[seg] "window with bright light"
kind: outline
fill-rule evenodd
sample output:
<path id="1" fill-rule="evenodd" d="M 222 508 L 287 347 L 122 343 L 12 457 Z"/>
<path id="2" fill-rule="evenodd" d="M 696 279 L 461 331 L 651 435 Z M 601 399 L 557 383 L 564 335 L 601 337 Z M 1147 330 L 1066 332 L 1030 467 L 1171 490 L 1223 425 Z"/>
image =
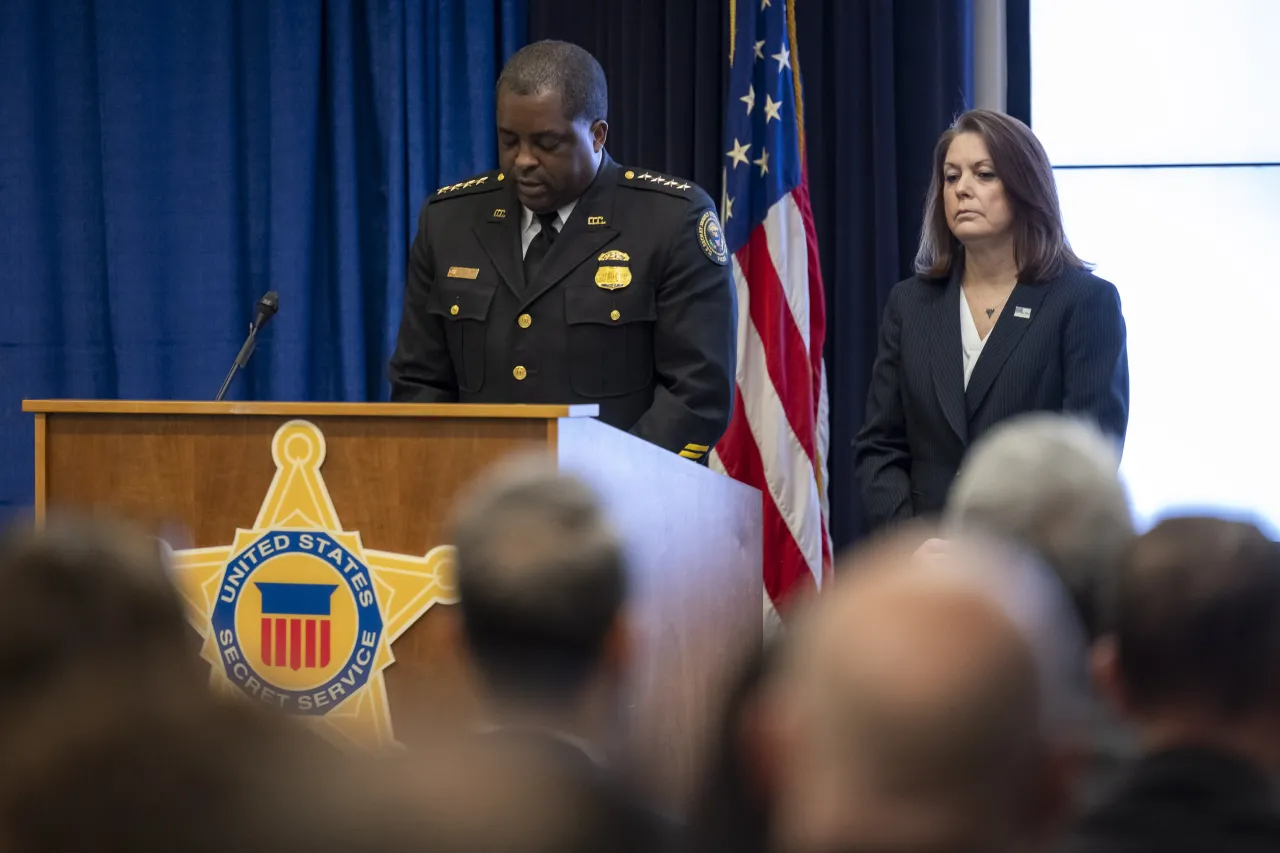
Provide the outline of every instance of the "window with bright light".
<path id="1" fill-rule="evenodd" d="M 1148 523 L 1167 512 L 1195 509 L 1256 515 L 1280 531 L 1280 403 L 1271 385 L 1280 357 L 1280 280 L 1270 256 L 1280 245 L 1280 57 L 1274 37 L 1280 32 L 1280 2 L 1261 0 L 1032 0 L 1032 125 L 1054 164 L 1067 232 L 1076 250 L 1120 290 L 1129 332 L 1131 412 L 1123 466 L 1141 522 Z"/>

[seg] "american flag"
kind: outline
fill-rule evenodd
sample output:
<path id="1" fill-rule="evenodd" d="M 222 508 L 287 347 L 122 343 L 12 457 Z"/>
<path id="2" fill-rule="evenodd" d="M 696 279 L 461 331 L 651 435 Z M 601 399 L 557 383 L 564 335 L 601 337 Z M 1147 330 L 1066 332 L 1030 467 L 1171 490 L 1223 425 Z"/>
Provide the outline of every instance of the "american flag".
<path id="1" fill-rule="evenodd" d="M 734 0 L 730 8 L 730 81 L 725 128 L 725 159 L 721 216 L 738 296 L 738 351 L 735 406 L 732 422 L 711 456 L 711 466 L 763 492 L 765 618 L 774 617 L 787 599 L 799 590 L 819 588 L 832 569 L 827 492 L 828 411 L 826 376 L 822 353 L 825 335 L 825 304 L 804 159 L 803 99 L 796 51 L 793 0 Z"/>

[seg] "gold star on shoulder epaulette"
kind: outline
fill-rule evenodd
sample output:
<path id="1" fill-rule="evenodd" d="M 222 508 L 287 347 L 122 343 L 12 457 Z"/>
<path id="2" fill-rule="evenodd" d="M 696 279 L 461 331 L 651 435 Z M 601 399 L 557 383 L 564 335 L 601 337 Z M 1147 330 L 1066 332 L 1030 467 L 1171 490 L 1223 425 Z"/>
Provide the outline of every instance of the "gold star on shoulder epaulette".
<path id="1" fill-rule="evenodd" d="M 696 189 L 695 185 L 686 181 L 646 170 L 639 171 L 628 168 L 623 174 L 622 184 L 639 188 L 663 191 L 671 195 L 688 198 L 690 191 Z"/>
<path id="2" fill-rule="evenodd" d="M 429 202 L 434 202 L 465 195 L 469 195 L 484 191 L 491 191 L 501 188 L 506 178 L 504 172 L 488 172 L 454 184 L 446 185 L 438 188 L 429 196 Z"/>
<path id="3" fill-rule="evenodd" d="M 252 529 L 237 529 L 232 544 L 174 552 L 175 582 L 186 604 L 188 620 L 203 638 L 202 657 L 211 664 L 213 689 L 242 695 L 314 721 L 324 735 L 342 744 L 383 745 L 395 743 L 383 670 L 393 663 L 392 643 L 434 604 L 455 602 L 452 546 L 437 546 L 421 557 L 367 549 L 358 532 L 343 530 L 320 472 L 326 453 L 325 437 L 313 423 L 296 419 L 282 425 L 273 436 L 271 451 L 277 469 Z"/>

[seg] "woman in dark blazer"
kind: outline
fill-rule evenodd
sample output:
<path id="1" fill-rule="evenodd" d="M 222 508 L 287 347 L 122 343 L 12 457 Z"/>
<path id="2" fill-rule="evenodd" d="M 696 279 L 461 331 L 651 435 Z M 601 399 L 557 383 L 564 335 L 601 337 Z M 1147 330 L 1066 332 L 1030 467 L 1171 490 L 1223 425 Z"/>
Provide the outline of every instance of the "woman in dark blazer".
<path id="1" fill-rule="evenodd" d="M 914 276 L 895 285 L 885 308 L 863 426 L 855 440 L 855 462 L 865 516 L 872 527 L 940 511 L 969 446 L 999 421 L 1032 410 L 1073 412 L 1091 419 L 1122 444 L 1127 425 L 1129 396 L 1125 325 L 1116 286 L 1092 274 L 1072 250 L 1064 232 L 1052 170 L 1046 152 L 1026 125 L 999 112 L 974 110 L 961 115 L 936 146 Z"/>

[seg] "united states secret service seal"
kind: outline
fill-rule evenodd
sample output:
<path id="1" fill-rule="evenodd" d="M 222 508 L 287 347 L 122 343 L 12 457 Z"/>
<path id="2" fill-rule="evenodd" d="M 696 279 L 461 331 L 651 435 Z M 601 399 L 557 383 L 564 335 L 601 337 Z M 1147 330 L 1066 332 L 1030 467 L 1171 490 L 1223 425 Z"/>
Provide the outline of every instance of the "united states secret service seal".
<path id="1" fill-rule="evenodd" d="M 365 548 L 359 533 L 343 529 L 320 471 L 325 455 L 325 437 L 314 424 L 296 419 L 279 427 L 270 447 L 277 470 L 252 528 L 237 530 L 231 545 L 173 551 L 174 578 L 187 606 L 188 621 L 204 639 L 201 656 L 210 663 L 213 686 L 312 720 L 323 733 L 342 743 L 388 744 L 394 741 L 383 671 L 394 661 L 391 644 L 433 604 L 455 602 L 451 546 L 436 546 L 420 557 Z"/>
<path id="2" fill-rule="evenodd" d="M 714 211 L 706 210 L 701 216 L 698 227 L 698 237 L 702 249 L 709 259 L 722 266 L 728 264 L 728 252 L 721 226 Z"/>
<path id="3" fill-rule="evenodd" d="M 332 538 L 321 533 L 293 530 L 269 530 L 235 556 L 223 578 L 211 621 L 226 678 L 253 697 L 264 691 L 274 692 L 273 702 L 288 712 L 318 716 L 367 685 L 384 629 L 369 570 L 357 557 Z"/>

